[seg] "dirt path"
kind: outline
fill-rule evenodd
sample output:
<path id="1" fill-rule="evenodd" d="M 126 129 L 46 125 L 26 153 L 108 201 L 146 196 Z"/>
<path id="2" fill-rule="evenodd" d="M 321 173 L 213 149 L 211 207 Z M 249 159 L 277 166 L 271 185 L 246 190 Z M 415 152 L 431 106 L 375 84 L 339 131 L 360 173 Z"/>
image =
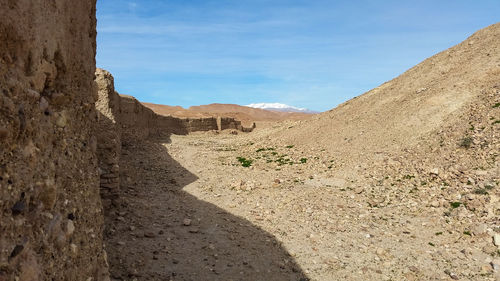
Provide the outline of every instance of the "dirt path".
<path id="1" fill-rule="evenodd" d="M 184 168 L 171 158 L 166 148 L 162 144 L 153 142 L 144 142 L 138 145 L 124 147 L 122 160 L 122 189 L 125 193 L 120 200 L 118 208 L 107 216 L 107 246 L 113 279 L 121 280 L 303 280 L 303 274 L 293 260 L 273 236 L 247 221 L 209 203 L 202 201 L 182 189 L 189 185 L 198 186 L 198 176 L 191 172 L 189 167 Z M 183 159 L 191 163 L 195 157 L 196 150 L 190 149 L 183 153 Z"/>
<path id="2" fill-rule="evenodd" d="M 244 168 L 236 159 L 249 151 L 250 143 L 242 136 L 205 134 L 172 137 L 171 142 L 145 142 L 135 146 L 124 147 L 122 159 L 122 189 L 126 192 L 118 209 L 108 217 L 108 250 L 113 278 L 120 280 L 249 280 L 349 280 L 451 280 L 457 278 L 467 280 L 495 280 L 488 262 L 496 252 L 491 247 L 491 235 L 475 232 L 482 225 L 471 225 L 470 220 L 464 216 L 459 223 L 450 222 L 443 214 L 445 207 L 432 207 L 417 194 L 385 189 L 359 189 L 357 183 L 344 181 L 322 165 L 326 160 L 319 156 L 309 158 L 306 163 L 295 163 L 282 166 L 265 162 L 263 154 L 253 155 L 253 159 L 263 158 Z M 275 148 L 276 155 L 309 153 L 297 151 L 292 153 L 293 148 Z"/>

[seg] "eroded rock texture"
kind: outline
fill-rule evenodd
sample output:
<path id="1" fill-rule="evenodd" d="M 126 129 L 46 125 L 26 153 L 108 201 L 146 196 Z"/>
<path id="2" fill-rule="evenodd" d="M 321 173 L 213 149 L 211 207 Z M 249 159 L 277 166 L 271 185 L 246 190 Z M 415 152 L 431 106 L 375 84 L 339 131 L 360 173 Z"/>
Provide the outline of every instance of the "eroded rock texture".
<path id="1" fill-rule="evenodd" d="M 94 81 L 96 36 L 95 1 L 39 0 L 0 0 L 0 241 L 0 280 L 94 280 L 105 280 L 107 270 L 102 244 L 102 234 L 103 221 L 96 153 L 97 140 L 93 137 L 92 126 L 97 120 L 94 104 L 97 93 Z"/>

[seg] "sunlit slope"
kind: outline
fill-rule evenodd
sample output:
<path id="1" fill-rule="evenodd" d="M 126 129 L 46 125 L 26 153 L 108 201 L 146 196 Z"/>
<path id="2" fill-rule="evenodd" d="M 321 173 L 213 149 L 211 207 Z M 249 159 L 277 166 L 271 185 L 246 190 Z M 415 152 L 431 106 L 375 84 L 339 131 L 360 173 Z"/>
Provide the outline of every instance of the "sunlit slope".
<path id="1" fill-rule="evenodd" d="M 292 128 L 285 128 L 281 131 L 275 132 L 275 137 L 286 143 L 307 143 L 323 148 L 332 153 L 346 153 L 354 155 L 362 155 L 366 152 L 380 152 L 409 147 L 417 143 L 419 139 L 436 129 L 460 121 L 455 117 L 460 116 L 470 103 L 481 98 L 482 93 L 500 82 L 500 24 L 495 24 L 477 32 L 463 42 L 424 61 L 391 81 L 385 83 L 380 86 L 329 111 L 316 116 L 310 120 L 302 122 Z"/>

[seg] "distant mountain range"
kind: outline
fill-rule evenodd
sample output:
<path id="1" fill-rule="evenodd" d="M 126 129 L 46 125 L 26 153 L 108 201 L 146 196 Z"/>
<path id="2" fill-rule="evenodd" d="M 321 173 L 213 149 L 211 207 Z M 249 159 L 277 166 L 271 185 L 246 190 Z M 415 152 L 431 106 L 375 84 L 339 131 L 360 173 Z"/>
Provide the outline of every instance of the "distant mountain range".
<path id="1" fill-rule="evenodd" d="M 265 109 L 247 106 L 243 106 L 234 104 L 220 104 L 216 103 L 212 104 L 196 106 L 192 106 L 187 109 L 179 106 L 172 106 L 147 103 L 142 103 L 146 106 L 150 108 L 158 114 L 179 117 L 189 118 L 214 117 L 218 116 L 231 117 L 235 118 L 243 122 L 243 125 L 248 126 L 257 121 L 270 122 L 274 122 L 286 120 L 304 120 L 310 118 L 312 115 L 312 111 L 303 111 L 302 109 L 290 107 L 283 104 L 279 110 L 272 110 L 276 107 L 269 107 L 272 109 Z"/>
<path id="2" fill-rule="evenodd" d="M 286 112 L 292 113 L 293 112 L 298 113 L 315 114 L 320 112 L 310 110 L 305 108 L 300 108 L 280 103 L 252 103 L 254 104 L 245 105 L 248 107 L 257 108 L 271 111 Z"/>

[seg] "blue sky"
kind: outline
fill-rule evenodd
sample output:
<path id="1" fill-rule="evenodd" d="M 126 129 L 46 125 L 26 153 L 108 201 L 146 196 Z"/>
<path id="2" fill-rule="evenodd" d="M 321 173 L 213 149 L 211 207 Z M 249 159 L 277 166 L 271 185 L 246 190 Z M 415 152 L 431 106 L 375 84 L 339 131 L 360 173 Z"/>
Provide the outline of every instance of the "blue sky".
<path id="1" fill-rule="evenodd" d="M 424 59 L 464 40 L 475 31 L 500 20 L 500 0 L 418 0 L 380 1 L 264 0 L 204 0 L 161 1 L 157 0 L 99 0 L 97 12 L 98 22 L 97 66 L 108 70 L 115 76 L 115 86 L 118 92 L 135 96 L 141 101 L 188 107 L 194 105 L 213 103 L 226 103 L 245 104 L 263 102 L 277 102 L 322 111 L 327 110 L 382 83 L 395 77 Z"/>

